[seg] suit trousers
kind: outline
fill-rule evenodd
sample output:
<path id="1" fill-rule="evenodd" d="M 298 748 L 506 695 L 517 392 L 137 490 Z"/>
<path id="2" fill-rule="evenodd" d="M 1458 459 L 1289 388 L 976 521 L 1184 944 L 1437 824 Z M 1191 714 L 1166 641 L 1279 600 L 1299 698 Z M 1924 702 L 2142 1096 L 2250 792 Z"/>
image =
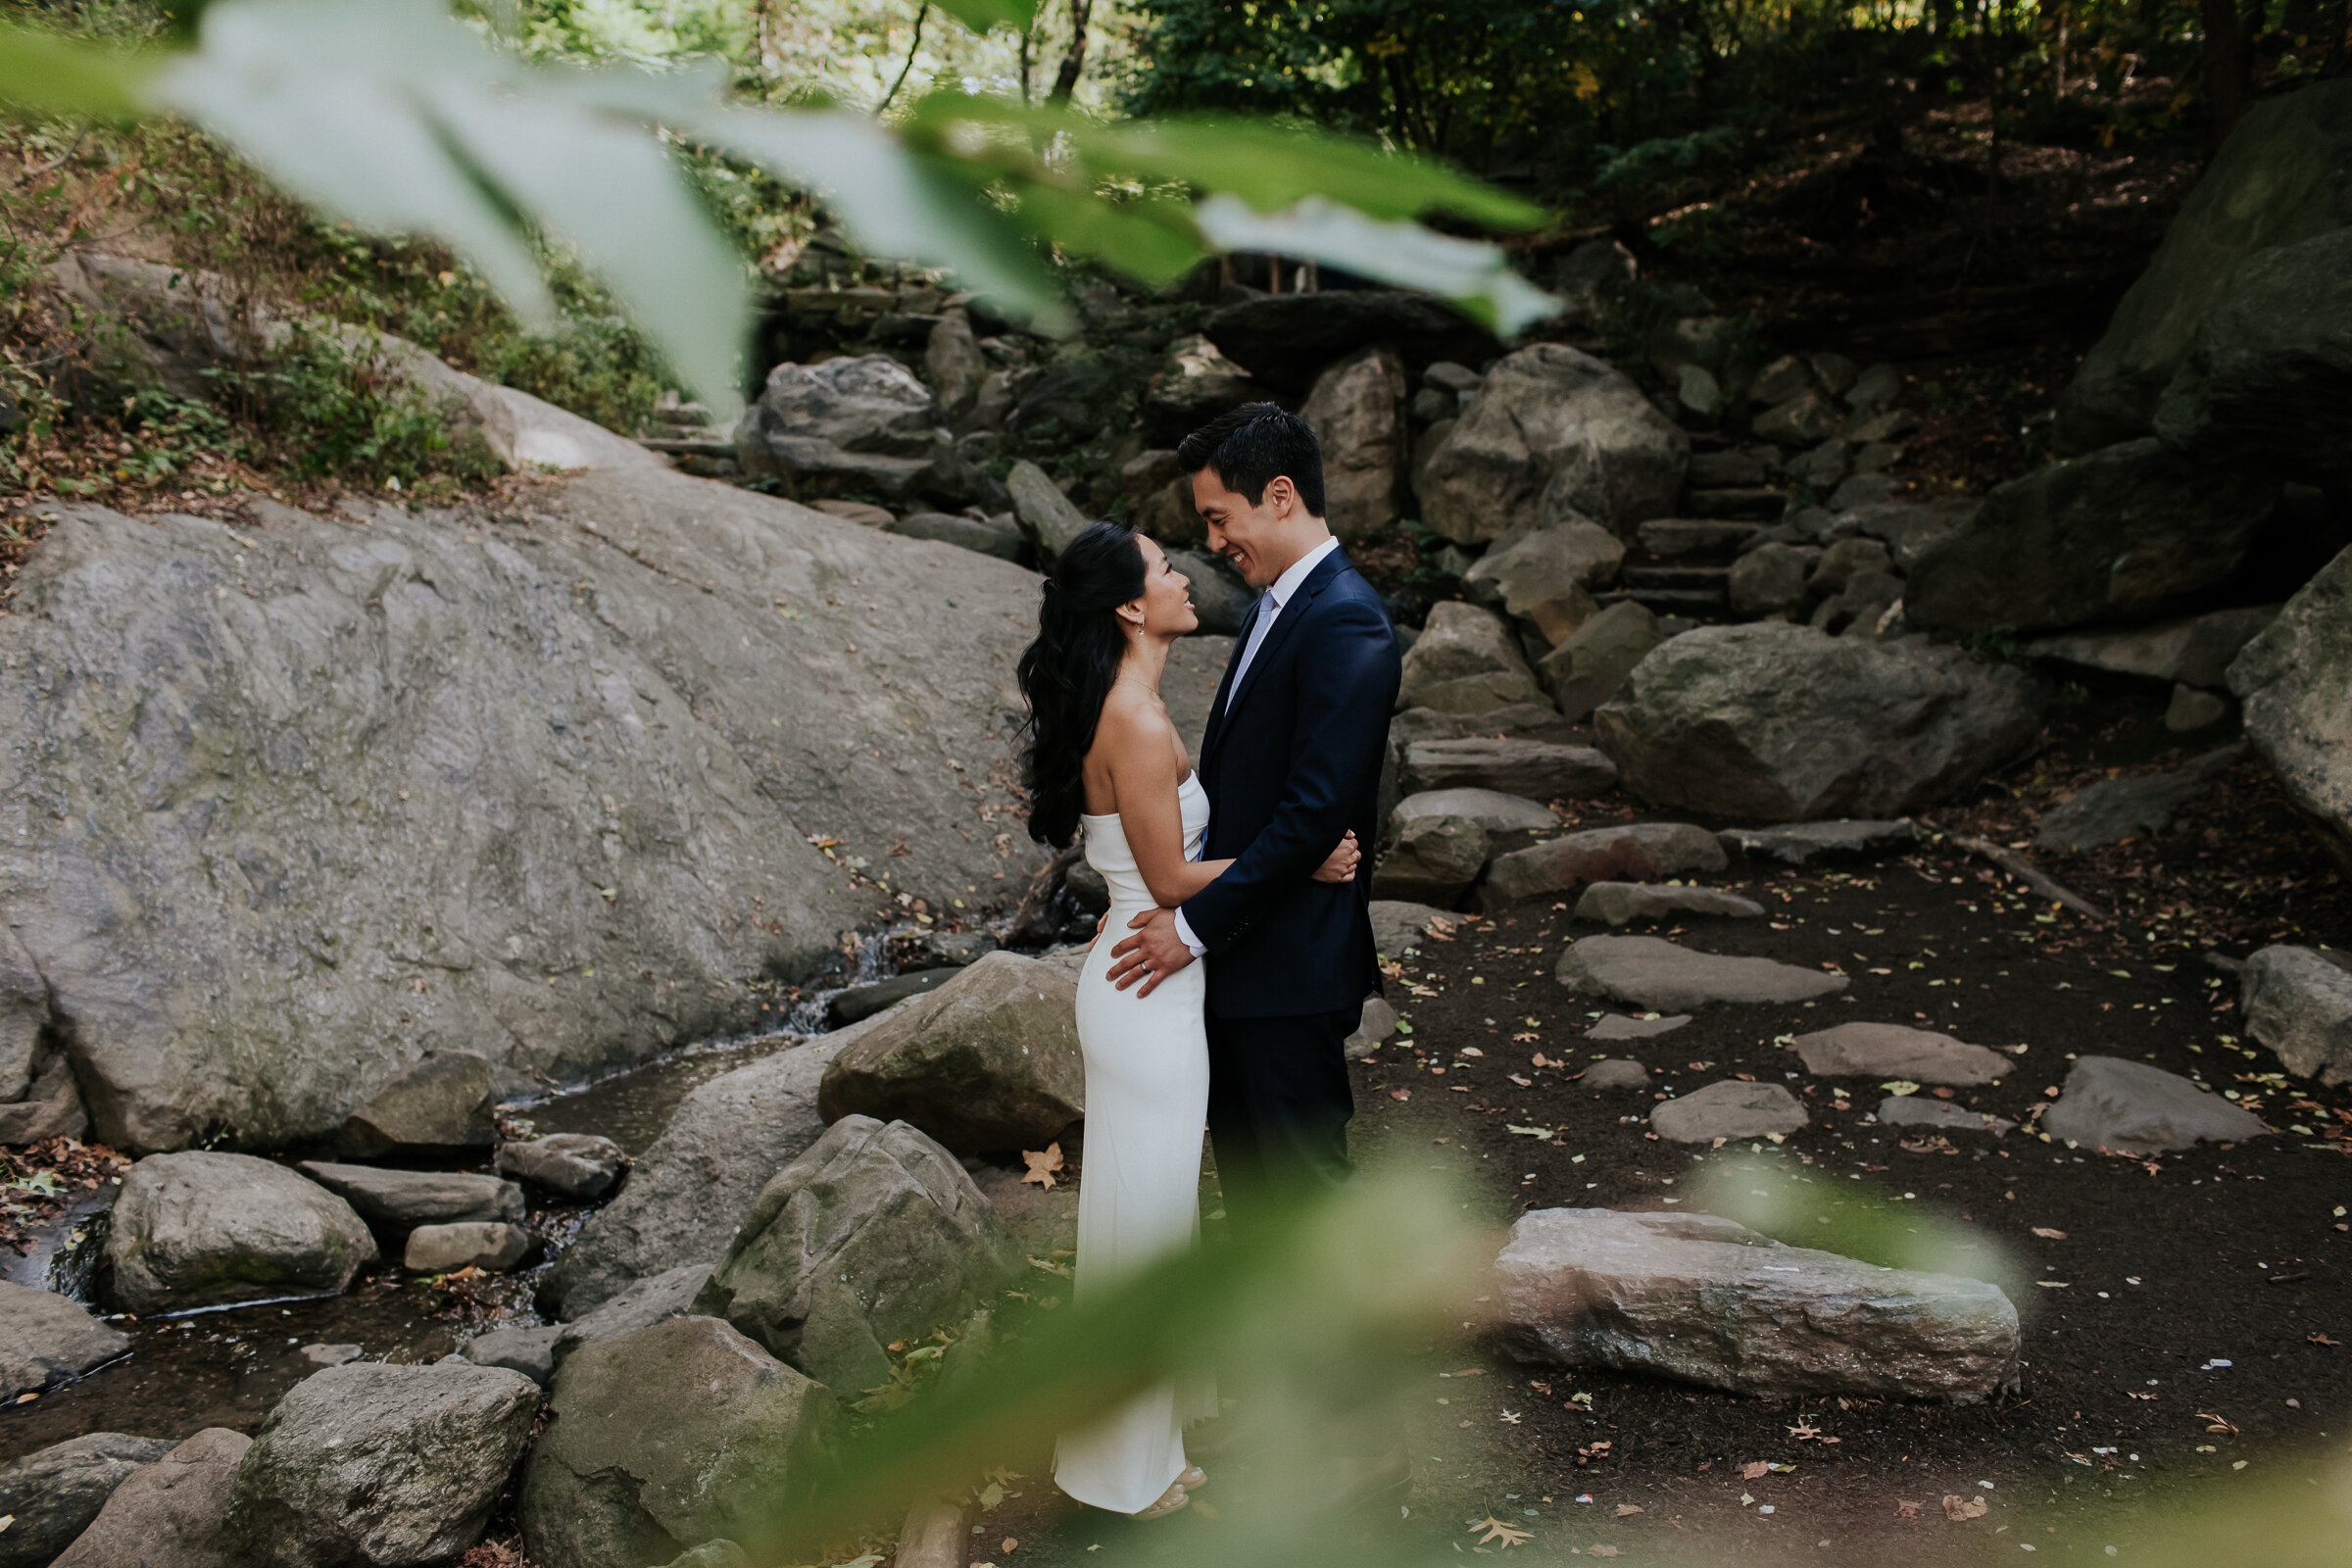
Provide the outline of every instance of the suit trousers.
<path id="1" fill-rule="evenodd" d="M 1222 1018 L 1212 1008 L 1205 1017 L 1210 1072 L 1208 1124 L 1227 1213 L 1236 1229 L 1248 1229 L 1268 1218 L 1283 1200 L 1306 1200 L 1353 1181 L 1356 1173 L 1347 1153 L 1347 1125 L 1354 1109 L 1344 1054 L 1344 1042 L 1360 1025 L 1360 1006 L 1340 1011 L 1266 1017 Z"/>

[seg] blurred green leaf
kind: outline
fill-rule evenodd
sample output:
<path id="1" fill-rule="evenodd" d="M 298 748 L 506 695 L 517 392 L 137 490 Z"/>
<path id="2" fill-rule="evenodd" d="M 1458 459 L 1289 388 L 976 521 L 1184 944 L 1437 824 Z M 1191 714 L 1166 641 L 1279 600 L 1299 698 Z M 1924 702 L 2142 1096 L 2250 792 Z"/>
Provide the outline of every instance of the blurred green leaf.
<path id="1" fill-rule="evenodd" d="M 1558 310 L 1558 302 L 1515 273 L 1498 246 L 1442 235 L 1407 221 L 1380 221 L 1317 196 L 1302 199 L 1286 212 L 1264 216 L 1233 196 L 1218 194 L 1201 201 L 1196 212 L 1202 230 L 1222 249 L 1271 252 L 1327 263 L 1359 274 L 1443 295 L 1505 339 Z"/>
<path id="2" fill-rule="evenodd" d="M 1033 233 L 1071 254 L 1093 257 L 1155 286 L 1176 280 L 1209 252 L 1190 212 L 1180 203 L 1150 199 L 1130 204 L 1115 203 L 1041 181 L 1016 186 L 1018 220 Z"/>
<path id="3" fill-rule="evenodd" d="M 1785 1243 L 1833 1252 L 1881 1266 L 1955 1275 L 1995 1284 L 2023 1313 L 2036 1305 L 2025 1283 L 2032 1277 L 1994 1237 L 1923 1204 L 1889 1199 L 1870 1183 L 1832 1182 L 1795 1173 L 1766 1157 L 1710 1158 L 1698 1180 L 1698 1201 L 1707 1211 L 1733 1219 Z"/>
<path id="4" fill-rule="evenodd" d="M 999 24 L 1025 29 L 1033 23 L 1037 0 L 933 0 L 936 4 L 976 32 L 985 32 Z"/>
<path id="5" fill-rule="evenodd" d="M 160 63 L 156 55 L 122 51 L 33 28 L 0 23 L 0 102 L 16 110 L 38 114 L 76 115 L 119 121 L 135 120 L 144 108 L 142 91 Z"/>

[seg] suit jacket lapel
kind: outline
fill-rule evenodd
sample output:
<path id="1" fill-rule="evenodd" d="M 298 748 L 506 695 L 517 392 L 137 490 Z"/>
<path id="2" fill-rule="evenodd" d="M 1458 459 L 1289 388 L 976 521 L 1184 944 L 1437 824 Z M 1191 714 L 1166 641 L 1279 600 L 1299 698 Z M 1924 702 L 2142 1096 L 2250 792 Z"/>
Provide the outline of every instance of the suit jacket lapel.
<path id="1" fill-rule="evenodd" d="M 1207 722 L 1204 727 L 1200 756 L 1197 760 L 1197 768 L 1202 772 L 1205 787 L 1205 775 L 1223 730 L 1225 710 L 1239 662 L 1247 646 L 1249 629 L 1246 623 L 1243 635 L 1236 638 L 1214 697 Z M 1253 600 L 1252 614 L 1256 611 Z"/>
<path id="2" fill-rule="evenodd" d="M 1231 692 L 1229 701 L 1220 707 L 1219 715 L 1238 709 L 1261 683 L 1260 676 L 1282 644 L 1299 622 L 1310 604 L 1348 564 L 1343 550 L 1334 550 L 1300 584 L 1289 603 L 1281 609 L 1239 685 Z"/>

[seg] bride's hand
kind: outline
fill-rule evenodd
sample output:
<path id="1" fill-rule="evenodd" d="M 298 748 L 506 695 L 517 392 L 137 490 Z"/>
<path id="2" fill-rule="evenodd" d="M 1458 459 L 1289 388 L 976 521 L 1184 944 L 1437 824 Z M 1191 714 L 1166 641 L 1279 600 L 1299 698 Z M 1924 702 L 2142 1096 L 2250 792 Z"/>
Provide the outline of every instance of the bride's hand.
<path id="1" fill-rule="evenodd" d="M 1355 835 L 1350 830 L 1312 876 L 1314 880 L 1327 883 L 1347 883 L 1354 880 L 1360 854 Z"/>

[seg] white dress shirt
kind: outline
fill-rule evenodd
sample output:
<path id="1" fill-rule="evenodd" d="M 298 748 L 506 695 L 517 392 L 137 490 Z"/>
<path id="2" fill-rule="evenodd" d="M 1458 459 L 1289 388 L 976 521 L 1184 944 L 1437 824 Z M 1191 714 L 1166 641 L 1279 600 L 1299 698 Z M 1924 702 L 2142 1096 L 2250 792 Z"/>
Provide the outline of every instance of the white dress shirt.
<path id="1" fill-rule="evenodd" d="M 1303 581 L 1323 559 L 1339 549 L 1339 539 L 1331 536 L 1280 574 L 1253 611 L 1253 622 L 1225 697 L 1227 710 L 1279 614 Z M 1175 930 L 1196 958 L 1206 956 L 1205 945 L 1198 940 L 1179 908 L 1174 915 Z"/>

